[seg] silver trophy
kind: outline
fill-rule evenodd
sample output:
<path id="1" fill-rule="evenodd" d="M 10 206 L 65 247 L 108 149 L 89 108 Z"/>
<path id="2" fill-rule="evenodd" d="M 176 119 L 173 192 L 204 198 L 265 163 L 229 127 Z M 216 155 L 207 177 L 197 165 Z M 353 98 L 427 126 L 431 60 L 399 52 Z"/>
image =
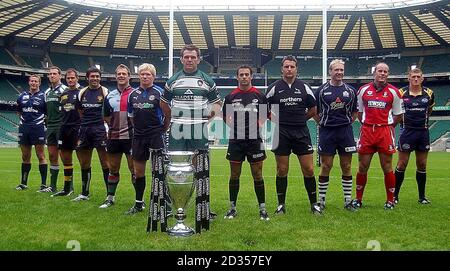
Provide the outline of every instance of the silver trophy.
<path id="1" fill-rule="evenodd" d="M 194 230 L 183 223 L 186 217 L 185 212 L 195 189 L 194 174 L 194 168 L 192 164 L 192 160 L 195 153 L 186 151 L 173 151 L 167 153 L 169 158 L 169 162 L 166 168 L 166 174 L 165 179 L 167 183 L 168 193 L 171 200 L 172 209 L 176 212 L 175 217 L 176 221 L 177 221 L 175 225 L 167 231 L 170 236 L 189 236 L 194 234 Z"/>

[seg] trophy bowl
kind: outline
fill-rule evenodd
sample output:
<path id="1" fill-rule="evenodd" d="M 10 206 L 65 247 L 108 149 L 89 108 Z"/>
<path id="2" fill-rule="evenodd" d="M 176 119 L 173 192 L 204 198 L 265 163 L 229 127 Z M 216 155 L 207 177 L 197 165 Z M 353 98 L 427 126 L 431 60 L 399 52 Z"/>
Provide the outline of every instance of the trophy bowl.
<path id="1" fill-rule="evenodd" d="M 168 195 L 171 201 L 172 209 L 177 212 L 175 214 L 176 223 L 173 227 L 168 229 L 168 234 L 172 236 L 189 236 L 194 234 L 194 230 L 183 223 L 186 217 L 186 208 L 187 208 L 195 188 L 194 175 L 194 168 L 192 164 L 192 160 L 195 153 L 186 151 L 173 151 L 167 153 L 169 158 L 169 162 L 166 167 L 165 174 L 165 179 L 167 183 Z"/>

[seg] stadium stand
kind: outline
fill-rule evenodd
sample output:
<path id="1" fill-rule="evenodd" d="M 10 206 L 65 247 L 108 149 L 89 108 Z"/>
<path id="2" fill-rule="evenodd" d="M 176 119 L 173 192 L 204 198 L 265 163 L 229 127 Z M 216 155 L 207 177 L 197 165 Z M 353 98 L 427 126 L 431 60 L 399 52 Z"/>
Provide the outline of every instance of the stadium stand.
<path id="1" fill-rule="evenodd" d="M 0 64 L 11 65 L 16 65 L 16 63 L 9 53 L 7 52 L 5 48 L 1 48 L 0 51 L 0 57 L 1 61 Z"/>

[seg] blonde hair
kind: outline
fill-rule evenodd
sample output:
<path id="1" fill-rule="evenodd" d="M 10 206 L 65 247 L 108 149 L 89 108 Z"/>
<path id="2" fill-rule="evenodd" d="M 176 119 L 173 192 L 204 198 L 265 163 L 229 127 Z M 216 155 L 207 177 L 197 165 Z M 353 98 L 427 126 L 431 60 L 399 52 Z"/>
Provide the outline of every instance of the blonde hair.
<path id="1" fill-rule="evenodd" d="M 138 68 L 138 73 L 139 75 L 142 71 L 146 70 L 150 71 L 151 74 L 155 77 L 156 77 L 156 69 L 154 65 L 152 64 L 146 63 L 141 64 Z"/>
<path id="2" fill-rule="evenodd" d="M 340 64 L 345 65 L 345 62 L 341 59 L 334 59 L 334 61 L 333 59 L 329 65 L 329 70 L 331 71 L 333 66 L 336 64 Z"/>

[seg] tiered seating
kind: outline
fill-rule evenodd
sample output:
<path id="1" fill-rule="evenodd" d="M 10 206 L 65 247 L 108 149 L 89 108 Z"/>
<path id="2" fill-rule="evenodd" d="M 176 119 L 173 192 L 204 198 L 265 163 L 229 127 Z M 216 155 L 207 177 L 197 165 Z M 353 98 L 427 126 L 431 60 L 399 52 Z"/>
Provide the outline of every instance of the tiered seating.
<path id="1" fill-rule="evenodd" d="M 435 102 L 436 106 L 442 106 L 447 104 L 449 99 L 450 99 L 450 85 L 430 85 L 432 86 L 428 86 L 432 89 L 435 96 Z"/>
<path id="2" fill-rule="evenodd" d="M 13 58 L 6 52 L 4 48 L 1 48 L 0 51 L 0 64 L 11 65 L 16 65 L 16 64 Z"/>
<path id="3" fill-rule="evenodd" d="M 441 121 L 436 121 L 436 123 L 431 127 L 430 132 L 430 142 L 433 142 L 446 133 L 450 131 L 450 121 L 439 120 Z"/>
<path id="4" fill-rule="evenodd" d="M 19 93 L 6 81 L 8 80 L 3 78 L 1 79 L 0 80 L 0 100 L 11 101 L 16 101 L 18 97 Z"/>
<path id="5" fill-rule="evenodd" d="M 28 65 L 33 68 L 42 69 L 43 67 L 42 63 L 43 59 L 39 57 L 35 56 L 25 55 L 20 55 L 20 59 L 21 57 L 25 62 Z"/>
<path id="6" fill-rule="evenodd" d="M 450 72 L 450 54 L 446 54 L 442 55 L 438 55 L 426 56 L 422 64 L 422 70 L 426 73 L 427 73 Z"/>
<path id="7" fill-rule="evenodd" d="M 2 111 L 0 114 L 0 141 L 3 142 L 17 142 L 17 137 L 19 118 L 15 112 L 10 112 Z"/>
<path id="8" fill-rule="evenodd" d="M 63 70 L 65 70 L 69 68 L 74 68 L 80 72 L 84 72 L 89 68 L 89 64 L 88 57 L 86 56 L 68 54 L 58 53 L 50 53 L 50 57 L 52 61 L 53 64 L 59 67 Z"/>

